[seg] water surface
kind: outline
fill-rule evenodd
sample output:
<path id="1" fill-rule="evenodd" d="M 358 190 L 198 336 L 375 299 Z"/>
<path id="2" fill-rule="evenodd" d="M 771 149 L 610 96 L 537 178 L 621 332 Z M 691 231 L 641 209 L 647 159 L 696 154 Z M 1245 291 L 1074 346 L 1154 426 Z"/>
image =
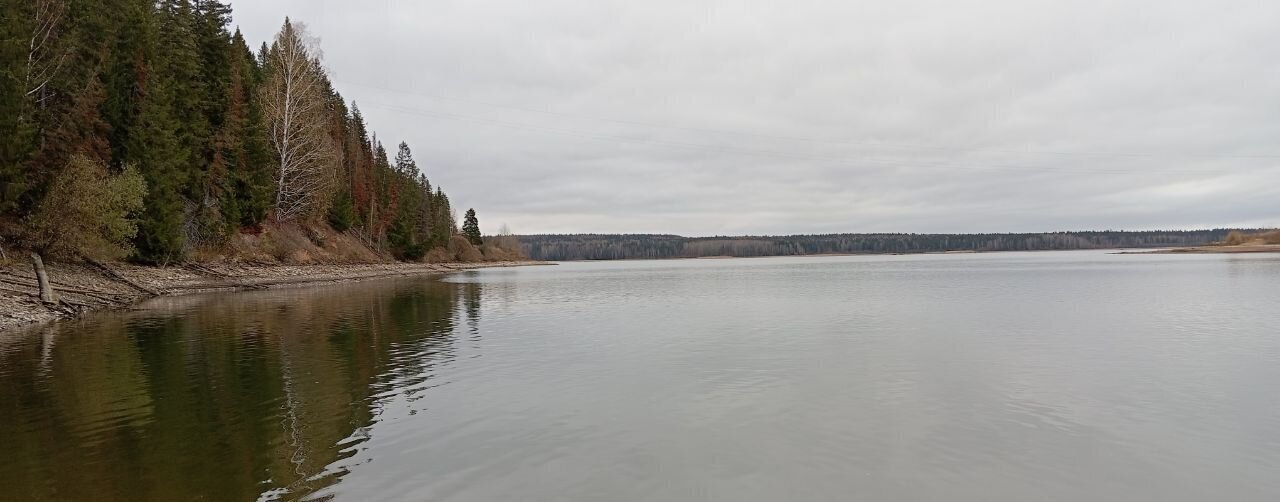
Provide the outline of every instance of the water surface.
<path id="1" fill-rule="evenodd" d="M 439 280 L 418 278 L 319 288 L 160 299 L 139 308 L 0 336 L 0 500 L 563 500 L 568 501 L 1023 500 L 1280 500 L 1280 258 L 1273 256 L 1114 255 L 1101 252 L 569 263 L 558 266 L 471 271 Z"/>

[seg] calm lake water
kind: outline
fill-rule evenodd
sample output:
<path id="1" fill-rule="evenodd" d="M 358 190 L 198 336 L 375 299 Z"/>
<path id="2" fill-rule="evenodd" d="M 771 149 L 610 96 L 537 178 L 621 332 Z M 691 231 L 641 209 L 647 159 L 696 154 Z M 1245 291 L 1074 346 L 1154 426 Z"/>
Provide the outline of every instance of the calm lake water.
<path id="1" fill-rule="evenodd" d="M 1280 501 L 1280 256 L 1113 255 L 1102 252 L 1034 253 L 582 263 L 469 272 L 443 279 L 407 279 L 329 287 L 156 300 L 132 312 L 104 314 L 0 337 L 0 500 L 179 500 L 720 501 L 834 500 L 1061 501 Z"/>

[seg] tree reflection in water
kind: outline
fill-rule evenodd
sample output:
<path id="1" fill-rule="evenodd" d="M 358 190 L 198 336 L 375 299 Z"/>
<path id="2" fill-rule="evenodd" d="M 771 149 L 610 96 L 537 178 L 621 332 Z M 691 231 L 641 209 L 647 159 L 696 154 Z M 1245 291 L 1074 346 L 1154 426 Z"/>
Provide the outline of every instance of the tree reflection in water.
<path id="1" fill-rule="evenodd" d="M 420 392 L 437 367 L 455 359 L 459 336 L 479 337 L 481 285 L 410 279 L 318 288 L 159 299 L 131 313 L 108 313 L 0 337 L 0 439 L 7 465 L 0 473 L 3 493 L 26 500 L 246 500 L 302 497 L 338 482 L 345 471 L 325 468 L 356 453 L 379 414 L 379 402 L 398 393 Z"/>

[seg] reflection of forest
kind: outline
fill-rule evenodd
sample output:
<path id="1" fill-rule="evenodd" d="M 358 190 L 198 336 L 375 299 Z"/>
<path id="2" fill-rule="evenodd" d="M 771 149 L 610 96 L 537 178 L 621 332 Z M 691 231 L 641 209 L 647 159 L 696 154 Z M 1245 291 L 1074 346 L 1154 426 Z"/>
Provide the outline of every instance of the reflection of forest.
<path id="1" fill-rule="evenodd" d="M 32 500 L 254 500 L 263 492 L 296 497 L 334 483 L 338 474 L 323 473 L 352 443 L 337 445 L 372 423 L 376 413 L 376 395 L 432 378 L 432 367 L 453 358 L 457 336 L 478 336 L 480 285 L 406 280 L 320 288 L 169 299 L 136 313 L 103 315 L 83 322 L 58 325 L 0 340 L 0 441 L 8 464 L 0 473 L 4 496 Z"/>

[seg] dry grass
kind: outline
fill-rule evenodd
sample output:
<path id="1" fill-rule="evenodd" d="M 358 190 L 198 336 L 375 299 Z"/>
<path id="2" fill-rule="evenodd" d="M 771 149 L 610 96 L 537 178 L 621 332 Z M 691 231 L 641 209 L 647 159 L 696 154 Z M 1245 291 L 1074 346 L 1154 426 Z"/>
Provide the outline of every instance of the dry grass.
<path id="1" fill-rule="evenodd" d="M 1239 231 L 1231 231 L 1221 244 L 1228 246 L 1275 244 L 1280 244 L 1280 229 L 1266 232 L 1250 234 Z"/>
<path id="2" fill-rule="evenodd" d="M 231 257 L 237 261 L 288 264 L 344 264 L 389 262 L 391 258 L 373 250 L 358 238 L 348 234 L 336 232 L 326 225 L 296 224 L 266 224 L 256 233 L 241 233 L 234 236 L 225 244 L 216 248 L 201 249 L 192 252 L 191 257 L 198 262 L 221 261 Z"/>

